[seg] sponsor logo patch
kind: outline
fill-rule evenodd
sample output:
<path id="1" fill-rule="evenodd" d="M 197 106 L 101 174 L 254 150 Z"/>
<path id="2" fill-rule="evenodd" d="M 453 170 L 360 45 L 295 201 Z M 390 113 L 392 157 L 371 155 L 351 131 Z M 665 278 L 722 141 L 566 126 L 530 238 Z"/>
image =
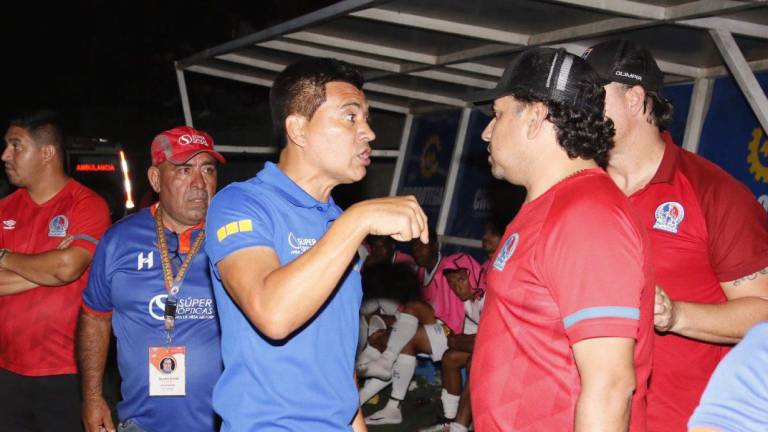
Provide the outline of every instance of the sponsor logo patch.
<path id="1" fill-rule="evenodd" d="M 511 258 L 515 251 L 519 240 L 519 233 L 513 233 L 504 243 L 499 253 L 494 261 L 493 266 L 496 270 L 501 271 L 503 270 L 508 260 Z"/>
<path id="2" fill-rule="evenodd" d="M 3 229 L 7 230 L 11 230 L 15 229 L 16 221 L 11 219 L 7 220 L 4 220 L 3 223 Z"/>
<path id="3" fill-rule="evenodd" d="M 67 232 L 68 224 L 68 220 L 66 216 L 62 215 L 58 215 L 53 217 L 49 223 L 49 230 L 48 237 L 65 237 Z"/>
<path id="4" fill-rule="evenodd" d="M 288 243 L 291 248 L 291 255 L 297 255 L 302 254 L 311 248 L 318 241 L 313 238 L 305 238 L 296 236 L 293 232 L 289 232 L 288 237 Z"/>
<path id="5" fill-rule="evenodd" d="M 652 228 L 676 234 L 677 234 L 679 225 L 683 221 L 685 214 L 683 206 L 679 203 L 671 201 L 659 205 L 655 211 L 655 222 Z"/>
<path id="6" fill-rule="evenodd" d="M 194 320 L 215 319 L 215 306 L 212 298 L 203 298 L 187 297 L 185 298 L 179 298 L 177 302 L 177 307 L 175 315 L 175 320 Z M 167 298 L 167 294 L 160 294 L 153 297 L 148 304 L 148 312 L 153 319 L 160 321 L 164 321 L 165 302 Z"/>

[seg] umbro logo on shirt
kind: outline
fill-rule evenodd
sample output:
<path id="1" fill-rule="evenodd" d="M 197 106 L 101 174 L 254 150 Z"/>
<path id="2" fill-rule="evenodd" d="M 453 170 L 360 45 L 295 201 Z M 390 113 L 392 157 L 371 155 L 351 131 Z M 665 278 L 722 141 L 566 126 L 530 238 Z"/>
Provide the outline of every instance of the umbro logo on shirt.
<path id="1" fill-rule="evenodd" d="M 15 228 L 16 222 L 15 220 L 10 219 L 8 220 L 4 220 L 3 223 L 3 229 L 8 230 L 12 230 Z"/>

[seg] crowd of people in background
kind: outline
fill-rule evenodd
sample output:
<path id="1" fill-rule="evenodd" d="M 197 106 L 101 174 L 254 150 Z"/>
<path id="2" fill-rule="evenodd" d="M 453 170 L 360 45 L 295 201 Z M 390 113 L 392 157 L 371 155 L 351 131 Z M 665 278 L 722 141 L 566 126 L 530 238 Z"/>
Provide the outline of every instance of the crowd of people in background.
<path id="1" fill-rule="evenodd" d="M 515 218 L 502 226 L 486 223 L 478 259 L 467 252 L 446 253 L 415 197 L 388 197 L 361 201 L 342 211 L 330 195 L 336 186 L 362 180 L 371 161 L 372 130 L 360 71 L 335 59 L 311 58 L 290 65 L 276 77 L 269 97 L 275 133 L 284 145 L 276 163 L 269 162 L 255 177 L 217 190 L 217 171 L 225 161 L 208 133 L 184 125 L 161 132 L 151 141 L 148 180 L 159 200 L 112 225 L 104 199 L 66 174 L 63 161 L 63 130 L 55 113 L 39 110 L 10 121 L 2 157 L 8 179 L 18 189 L 0 202 L 0 428 L 11 431 L 316 431 L 367 430 L 367 426 L 403 424 L 403 406 L 420 358 L 440 369 L 442 415 L 421 431 L 753 431 L 768 428 L 768 219 L 750 192 L 720 168 L 678 147 L 663 129 L 673 107 L 663 97 L 663 76 L 649 50 L 630 42 L 610 39 L 577 56 L 562 49 L 531 48 L 514 57 L 495 88 L 471 97 L 479 107 L 492 106 L 484 134 L 493 177 L 527 188 L 527 197 Z M 114 335 L 121 385 L 115 423 L 103 386 L 110 341 Z M 364 417 L 360 406 L 392 386 L 383 408 Z"/>

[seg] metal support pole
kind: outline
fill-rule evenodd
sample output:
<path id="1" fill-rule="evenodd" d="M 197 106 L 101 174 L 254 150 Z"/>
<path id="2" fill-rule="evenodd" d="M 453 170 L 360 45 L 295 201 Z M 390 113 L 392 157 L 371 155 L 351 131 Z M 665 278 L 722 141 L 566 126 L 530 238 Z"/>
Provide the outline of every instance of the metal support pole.
<path id="1" fill-rule="evenodd" d="M 687 118 L 683 146 L 685 149 L 694 153 L 698 153 L 701 135 L 705 119 L 709 108 L 714 85 L 714 81 L 709 78 L 699 78 L 694 81 L 693 90 L 691 97 L 690 107 Z"/>
<path id="2" fill-rule="evenodd" d="M 193 122 L 192 118 L 190 105 L 187 88 L 185 80 L 184 71 L 177 68 L 176 71 L 177 79 L 181 98 L 182 106 L 185 122 L 187 126 L 193 127 Z"/>
<path id="3" fill-rule="evenodd" d="M 401 140 L 393 174 L 389 196 L 396 196 L 401 180 L 404 162 L 406 157 L 412 128 L 413 118 L 413 114 L 406 114 L 404 124 L 401 136 Z"/>
<path id="4" fill-rule="evenodd" d="M 723 30 L 714 29 L 709 32 L 727 65 L 756 116 L 760 124 L 764 130 L 768 131 L 768 100 L 731 33 Z"/>
<path id="5" fill-rule="evenodd" d="M 456 140 L 450 166 L 447 180 L 443 195 L 443 200 L 440 208 L 436 230 L 437 234 L 441 236 L 445 233 L 448 218 L 453 199 L 455 187 L 462 156 L 472 109 L 463 107 L 462 111 Z"/>

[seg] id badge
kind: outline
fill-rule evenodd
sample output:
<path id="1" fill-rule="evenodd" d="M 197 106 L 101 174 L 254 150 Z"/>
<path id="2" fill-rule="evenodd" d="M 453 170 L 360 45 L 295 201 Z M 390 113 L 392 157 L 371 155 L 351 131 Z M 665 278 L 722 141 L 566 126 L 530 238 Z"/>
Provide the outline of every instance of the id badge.
<path id="1" fill-rule="evenodd" d="M 185 396 L 186 392 L 186 349 L 183 345 L 173 347 L 149 347 L 149 396 Z"/>

